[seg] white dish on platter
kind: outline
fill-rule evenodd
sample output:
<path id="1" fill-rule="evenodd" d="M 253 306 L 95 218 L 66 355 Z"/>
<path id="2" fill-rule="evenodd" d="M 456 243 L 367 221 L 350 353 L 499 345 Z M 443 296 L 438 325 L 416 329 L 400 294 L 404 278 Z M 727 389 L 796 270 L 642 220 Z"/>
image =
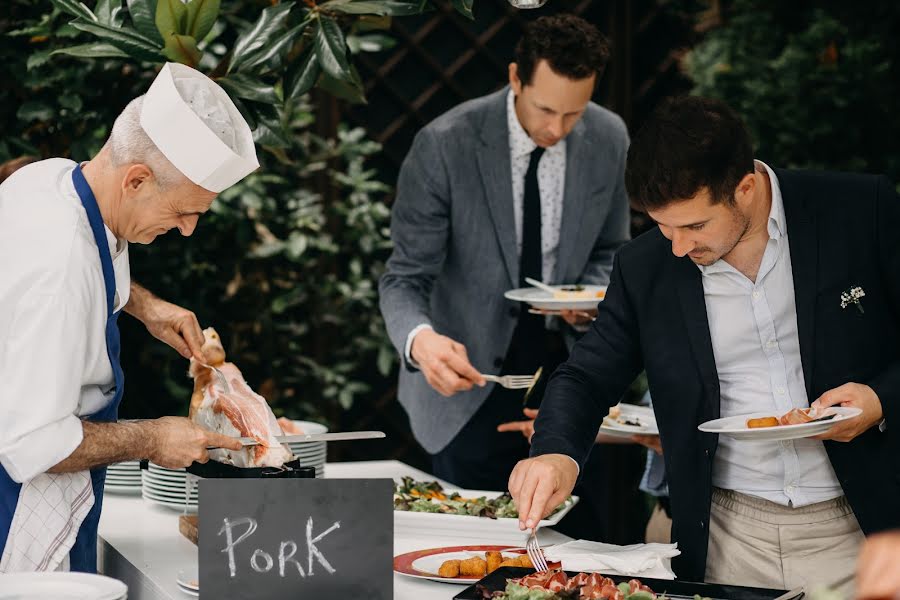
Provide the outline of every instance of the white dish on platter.
<path id="1" fill-rule="evenodd" d="M 36 600 L 40 599 L 67 600 L 123 600 L 127 597 L 128 587 L 121 581 L 101 575 L 69 572 L 40 572 L 38 573 L 19 573 L 0 576 L 0 600 Z"/>
<path id="2" fill-rule="evenodd" d="M 776 416 L 781 416 L 768 412 L 760 412 L 717 419 L 706 422 L 698 426 L 699 431 L 724 435 L 741 440 L 770 441 L 780 441 L 811 437 L 825 432 L 835 424 L 855 417 L 862 413 L 861 409 L 849 407 L 830 407 L 824 410 L 824 415 L 834 414 L 835 418 L 825 421 L 816 421 L 807 423 L 758 428 L 748 428 L 746 422 L 750 419 Z"/>
<path id="3" fill-rule="evenodd" d="M 597 297 L 597 293 L 606 291 L 607 286 L 587 285 L 582 285 L 585 291 L 589 293 L 592 297 L 584 298 L 556 298 L 548 292 L 534 287 L 520 288 L 509 290 L 504 293 L 504 297 L 512 301 L 525 302 L 537 309 L 561 310 L 565 309 L 574 310 L 589 310 L 597 308 L 598 303 L 602 301 L 604 297 Z M 572 287 L 572 285 L 554 285 L 553 288 L 558 289 Z"/>
<path id="4" fill-rule="evenodd" d="M 612 436 L 621 437 L 630 437 L 634 435 L 659 435 L 657 423 L 652 408 L 643 406 L 621 403 L 618 405 L 621 417 L 638 421 L 642 425 L 629 425 L 621 423 L 614 419 L 608 416 L 604 418 L 600 428 L 601 432 Z"/>

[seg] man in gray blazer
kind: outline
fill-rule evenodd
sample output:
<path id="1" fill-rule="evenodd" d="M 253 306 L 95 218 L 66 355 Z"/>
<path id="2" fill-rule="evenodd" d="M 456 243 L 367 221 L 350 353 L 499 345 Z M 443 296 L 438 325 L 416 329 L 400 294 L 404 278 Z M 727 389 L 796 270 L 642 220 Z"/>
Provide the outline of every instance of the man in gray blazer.
<path id="1" fill-rule="evenodd" d="M 551 370 L 568 355 L 560 333 L 582 319 L 567 313 L 565 322 L 527 313 L 529 307 L 504 299 L 504 291 L 523 286 L 526 274 L 549 283 L 607 284 L 615 250 L 629 238 L 629 211 L 622 178 L 629 135 L 619 116 L 589 101 L 609 56 L 607 41 L 593 26 L 572 14 L 538 19 L 529 25 L 516 49 L 516 61 L 509 66 L 509 86 L 495 93 L 461 104 L 420 130 L 401 168 L 391 227 L 394 249 L 380 283 L 380 304 L 390 337 L 403 358 L 398 398 L 407 411 L 415 437 L 432 456 L 435 475 L 462 487 L 503 491 L 516 460 L 528 456 L 528 441 L 518 434 L 497 432 L 499 424 L 521 419 L 524 393 L 486 384 L 480 373 L 533 374 L 540 365 Z"/>

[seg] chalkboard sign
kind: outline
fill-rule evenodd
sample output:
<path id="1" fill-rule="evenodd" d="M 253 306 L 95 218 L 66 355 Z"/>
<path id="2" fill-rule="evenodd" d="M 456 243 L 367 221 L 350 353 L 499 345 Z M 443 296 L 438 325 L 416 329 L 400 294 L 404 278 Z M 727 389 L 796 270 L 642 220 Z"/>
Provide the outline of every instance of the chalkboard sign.
<path id="1" fill-rule="evenodd" d="M 199 482 L 199 579 L 201 600 L 243 599 L 326 598 L 335 600 L 364 598 L 390 600 L 393 596 L 392 556 L 393 552 L 393 482 L 387 479 L 207 479 Z"/>

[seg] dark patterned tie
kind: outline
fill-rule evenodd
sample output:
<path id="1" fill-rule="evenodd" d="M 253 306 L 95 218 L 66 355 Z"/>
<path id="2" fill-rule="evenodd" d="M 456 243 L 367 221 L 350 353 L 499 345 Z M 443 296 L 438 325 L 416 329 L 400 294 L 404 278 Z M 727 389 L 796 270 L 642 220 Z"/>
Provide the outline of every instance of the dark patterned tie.
<path id="1" fill-rule="evenodd" d="M 522 231 L 522 246 L 520 260 L 520 285 L 526 288 L 525 277 L 533 278 L 542 282 L 542 267 L 541 210 L 540 193 L 538 179 L 538 165 L 545 148 L 537 147 L 531 154 L 528 168 L 525 176 L 524 189 Z"/>

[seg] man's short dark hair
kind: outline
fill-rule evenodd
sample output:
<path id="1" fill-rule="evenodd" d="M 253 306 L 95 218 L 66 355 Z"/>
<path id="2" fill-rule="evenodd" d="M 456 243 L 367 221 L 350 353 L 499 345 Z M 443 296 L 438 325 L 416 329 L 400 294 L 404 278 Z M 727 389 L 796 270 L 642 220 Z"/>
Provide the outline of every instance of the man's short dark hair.
<path id="1" fill-rule="evenodd" d="M 549 65 L 554 72 L 570 79 L 579 80 L 595 75 L 599 79 L 609 59 L 610 52 L 608 39 L 592 25 L 583 19 L 570 14 L 542 17 L 528 24 L 515 50 L 515 61 L 518 65 L 517 74 L 523 85 L 529 84 L 538 63 L 543 59 L 548 61 Z"/>
<path id="2" fill-rule="evenodd" d="M 713 99 L 685 96 L 668 100 L 651 115 L 633 138 L 627 156 L 625 180 L 627 192 L 634 208 L 643 212 L 659 209 L 674 202 L 693 198 L 704 188 L 708 189 L 713 203 L 734 202 L 734 192 L 745 175 L 754 171 L 753 151 L 749 133 L 740 117 L 723 102 Z"/>

